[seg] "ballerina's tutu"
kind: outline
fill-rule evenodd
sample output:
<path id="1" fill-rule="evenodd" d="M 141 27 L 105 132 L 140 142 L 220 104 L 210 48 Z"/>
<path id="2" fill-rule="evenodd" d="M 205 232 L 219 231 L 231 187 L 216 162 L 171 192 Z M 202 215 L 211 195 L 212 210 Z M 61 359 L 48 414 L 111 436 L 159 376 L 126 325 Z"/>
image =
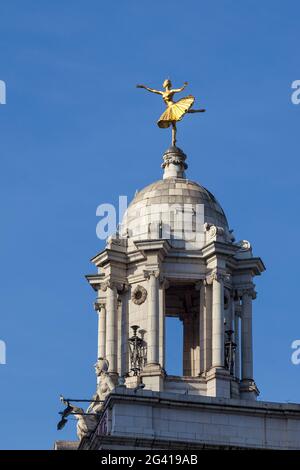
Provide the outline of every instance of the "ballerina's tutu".
<path id="1" fill-rule="evenodd" d="M 157 123 L 160 128 L 166 128 L 170 126 L 172 122 L 176 121 L 180 121 L 182 118 L 192 106 L 195 100 L 193 96 L 187 96 L 175 102 L 165 110 L 165 111 L 160 117 Z"/>

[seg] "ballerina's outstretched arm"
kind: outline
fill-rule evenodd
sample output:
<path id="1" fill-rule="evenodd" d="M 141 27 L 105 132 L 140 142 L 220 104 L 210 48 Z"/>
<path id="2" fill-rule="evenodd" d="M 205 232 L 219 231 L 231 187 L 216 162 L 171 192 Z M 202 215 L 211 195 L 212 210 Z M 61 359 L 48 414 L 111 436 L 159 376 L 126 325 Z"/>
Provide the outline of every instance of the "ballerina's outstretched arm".
<path id="1" fill-rule="evenodd" d="M 148 86 L 138 84 L 138 85 L 135 86 L 138 88 L 143 88 L 150 92 L 161 95 L 164 93 L 161 91 L 157 90 L 147 87 Z"/>
<path id="2" fill-rule="evenodd" d="M 171 92 L 175 93 L 179 93 L 181 92 L 187 87 L 188 83 L 189 82 L 184 82 L 184 85 L 180 88 L 176 89 L 172 89 Z"/>

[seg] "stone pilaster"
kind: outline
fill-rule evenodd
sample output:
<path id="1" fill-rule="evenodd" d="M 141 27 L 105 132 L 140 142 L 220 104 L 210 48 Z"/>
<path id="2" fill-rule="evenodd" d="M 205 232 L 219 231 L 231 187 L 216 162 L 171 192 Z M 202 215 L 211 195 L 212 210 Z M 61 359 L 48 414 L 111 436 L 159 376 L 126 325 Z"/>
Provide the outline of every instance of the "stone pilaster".
<path id="1" fill-rule="evenodd" d="M 243 399 L 255 399 L 259 392 L 258 391 L 253 378 L 253 352 L 252 329 L 252 299 L 255 298 L 255 292 L 253 288 L 245 289 L 240 293 L 242 299 L 242 306 L 241 329 L 241 380 L 240 391 Z"/>
<path id="2" fill-rule="evenodd" d="M 240 321 L 238 313 L 235 308 L 235 301 L 233 301 L 234 307 L 234 341 L 236 345 L 235 356 L 235 377 L 240 380 L 240 336 L 239 332 L 240 328 Z"/>
<path id="3" fill-rule="evenodd" d="M 159 270 L 148 270 L 143 272 L 148 280 L 148 311 L 147 346 L 147 365 L 155 365 L 159 364 L 158 346 L 159 344 L 159 282 Z"/>
<path id="4" fill-rule="evenodd" d="M 207 278 L 207 282 L 212 285 L 212 366 L 206 374 L 207 386 L 207 395 L 217 397 L 230 398 L 231 394 L 231 389 L 230 385 L 231 381 L 231 377 L 229 371 L 224 368 L 224 342 L 225 338 L 224 329 L 224 281 L 227 275 L 216 271 Z"/>
<path id="5" fill-rule="evenodd" d="M 128 306 L 128 301 L 129 289 L 127 285 L 123 293 L 122 297 L 121 314 L 121 375 L 123 376 L 128 372 L 129 358 L 128 337 L 129 339 Z"/>
<path id="6" fill-rule="evenodd" d="M 110 282 L 107 286 L 106 293 L 106 310 L 107 314 L 106 323 L 106 358 L 109 363 L 109 372 L 113 374 L 117 374 L 117 309 L 117 289 L 115 284 Z"/>
<path id="7" fill-rule="evenodd" d="M 212 366 L 216 368 L 219 367 L 224 367 L 224 305 L 223 307 L 224 300 L 224 296 L 223 275 L 218 273 L 214 273 L 211 277 L 212 287 Z"/>
<path id="8" fill-rule="evenodd" d="M 159 285 L 159 307 L 158 305 L 159 311 L 159 363 L 163 369 L 165 366 L 165 347 L 166 339 L 165 335 L 166 331 L 165 324 L 165 305 L 166 291 L 169 287 L 169 281 L 161 275 Z"/>
<path id="9" fill-rule="evenodd" d="M 206 352 L 205 350 L 206 342 L 205 336 L 206 338 L 206 315 L 205 300 L 206 302 L 205 295 L 205 288 L 204 281 L 200 281 L 196 286 L 196 288 L 199 292 L 199 328 L 200 362 L 200 374 L 206 370 L 205 364 L 205 360 Z"/>
<path id="10" fill-rule="evenodd" d="M 160 327 L 159 304 L 159 269 L 149 269 L 144 271 L 144 275 L 148 281 L 148 294 L 147 298 L 148 306 L 148 317 L 147 340 L 147 363 L 141 374 L 142 379 L 146 389 L 150 389 L 154 391 L 162 391 L 164 387 L 164 381 L 165 373 L 159 362 L 159 349 Z"/>
<path id="11" fill-rule="evenodd" d="M 97 301 L 95 304 L 95 310 L 97 311 L 98 315 L 98 346 L 97 357 L 100 358 L 105 358 L 106 354 L 106 310 L 104 301 L 99 303 Z"/>
<path id="12" fill-rule="evenodd" d="M 118 296 L 117 299 L 117 370 L 120 377 L 122 374 L 122 305 L 122 301 L 121 296 Z"/>
<path id="13" fill-rule="evenodd" d="M 248 289 L 242 292 L 242 325 L 241 329 L 242 343 L 242 379 L 253 379 L 253 362 L 252 339 L 252 294 L 253 296 L 252 290 Z"/>
<path id="14" fill-rule="evenodd" d="M 203 344 L 204 352 L 204 371 L 208 371 L 212 365 L 212 285 L 209 285 L 207 281 L 204 281 L 205 302 L 204 307 L 204 346 Z"/>

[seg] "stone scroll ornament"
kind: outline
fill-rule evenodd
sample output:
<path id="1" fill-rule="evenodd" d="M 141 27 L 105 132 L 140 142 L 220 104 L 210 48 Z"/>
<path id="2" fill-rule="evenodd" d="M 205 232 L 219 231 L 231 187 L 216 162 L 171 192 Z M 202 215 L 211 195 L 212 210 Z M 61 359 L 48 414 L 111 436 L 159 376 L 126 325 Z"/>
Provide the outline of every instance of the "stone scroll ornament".
<path id="1" fill-rule="evenodd" d="M 145 302 L 145 301 L 147 297 L 147 290 L 142 286 L 138 285 L 133 291 L 131 297 L 132 300 L 136 305 L 140 305 Z"/>
<path id="2" fill-rule="evenodd" d="M 181 88 L 172 88 L 172 84 L 170 79 L 166 79 L 163 84 L 164 91 L 160 90 L 156 90 L 148 87 L 144 85 L 137 85 L 137 88 L 142 88 L 148 91 L 162 96 L 162 98 L 166 106 L 166 109 L 157 122 L 158 127 L 163 128 L 167 128 L 172 127 L 172 146 L 176 146 L 177 138 L 176 140 L 177 130 L 176 123 L 182 119 L 185 114 L 190 113 L 201 113 L 205 111 L 205 109 L 192 109 L 195 100 L 194 96 L 190 95 L 184 97 L 177 101 L 173 101 L 174 94 L 182 92 L 188 84 L 186 81 Z"/>

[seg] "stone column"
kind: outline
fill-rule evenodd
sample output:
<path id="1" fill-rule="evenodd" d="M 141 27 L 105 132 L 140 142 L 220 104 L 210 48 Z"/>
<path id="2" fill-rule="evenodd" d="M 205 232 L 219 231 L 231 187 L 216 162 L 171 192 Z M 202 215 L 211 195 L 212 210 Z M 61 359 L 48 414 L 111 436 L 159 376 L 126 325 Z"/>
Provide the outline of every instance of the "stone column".
<path id="1" fill-rule="evenodd" d="M 159 307 L 158 309 L 159 292 L 158 281 L 159 271 L 152 270 L 145 273 L 148 278 L 148 311 L 147 346 L 147 365 L 155 364 L 159 364 L 158 348 L 159 342 Z"/>
<path id="2" fill-rule="evenodd" d="M 227 330 L 229 329 L 234 331 L 234 329 L 235 323 L 234 325 L 235 319 L 235 306 L 234 293 L 232 290 L 230 293 L 230 298 L 229 296 L 230 302 L 229 308 L 228 323 Z"/>
<path id="3" fill-rule="evenodd" d="M 236 345 L 235 356 L 235 377 L 239 379 L 240 377 L 240 348 L 239 341 L 240 343 L 239 334 L 239 317 L 236 311 L 234 314 L 234 341 Z M 234 300 L 232 304 L 235 304 Z"/>
<path id="4" fill-rule="evenodd" d="M 155 269 L 151 269 L 143 272 L 148 280 L 148 290 L 147 303 L 148 310 L 147 314 L 148 318 L 147 323 L 147 329 L 146 338 L 147 346 L 147 364 L 143 369 L 141 374 L 142 380 L 146 390 L 149 389 L 155 391 L 163 391 L 165 373 L 160 364 L 159 344 L 160 336 L 162 340 L 160 329 L 162 326 L 162 317 L 160 316 L 159 293 L 159 271 Z"/>
<path id="5" fill-rule="evenodd" d="M 159 307 L 158 305 L 159 313 L 159 363 L 163 369 L 165 367 L 165 342 L 166 344 L 165 337 L 165 307 L 166 291 L 169 287 L 169 283 L 167 279 L 163 278 L 160 283 L 159 290 Z"/>
<path id="6" fill-rule="evenodd" d="M 224 367 L 224 315 L 223 310 L 224 296 L 223 277 L 217 273 L 213 275 L 212 286 L 213 293 L 212 294 L 212 366 L 216 368 L 220 367 Z"/>
<path id="7" fill-rule="evenodd" d="M 200 296 L 199 303 L 200 301 L 199 324 L 199 332 L 200 354 L 200 374 L 206 370 L 206 350 L 205 352 L 206 344 L 206 322 L 205 295 L 205 288 L 204 281 L 201 281 L 196 287 L 199 291 Z"/>
<path id="8" fill-rule="evenodd" d="M 118 296 L 117 301 L 117 370 L 119 375 L 121 376 L 122 374 L 122 301 L 120 296 Z"/>
<path id="9" fill-rule="evenodd" d="M 205 334 L 204 347 L 205 353 L 204 366 L 204 370 L 207 371 L 212 367 L 212 285 L 209 285 L 206 281 L 204 282 L 205 288 L 205 303 L 204 308 L 205 330 Z"/>
<path id="10" fill-rule="evenodd" d="M 252 304 L 253 290 L 249 289 L 242 292 L 242 316 L 241 329 L 242 351 L 242 379 L 253 380 L 253 358 L 252 335 Z"/>
<path id="11" fill-rule="evenodd" d="M 97 304 L 98 318 L 98 358 L 105 358 L 106 354 L 106 311 L 104 302 L 99 304 Z"/>
<path id="12" fill-rule="evenodd" d="M 129 361 L 129 349 L 128 345 L 129 331 L 128 306 L 128 292 L 129 290 L 127 285 L 122 297 L 121 326 L 121 376 L 125 375 L 128 371 Z"/>
<path id="13" fill-rule="evenodd" d="M 107 294 L 106 309 L 107 313 L 106 320 L 106 358 L 109 363 L 109 372 L 113 373 L 117 373 L 117 359 L 118 355 L 117 346 L 117 290 L 114 284 L 109 284 L 107 288 Z"/>

